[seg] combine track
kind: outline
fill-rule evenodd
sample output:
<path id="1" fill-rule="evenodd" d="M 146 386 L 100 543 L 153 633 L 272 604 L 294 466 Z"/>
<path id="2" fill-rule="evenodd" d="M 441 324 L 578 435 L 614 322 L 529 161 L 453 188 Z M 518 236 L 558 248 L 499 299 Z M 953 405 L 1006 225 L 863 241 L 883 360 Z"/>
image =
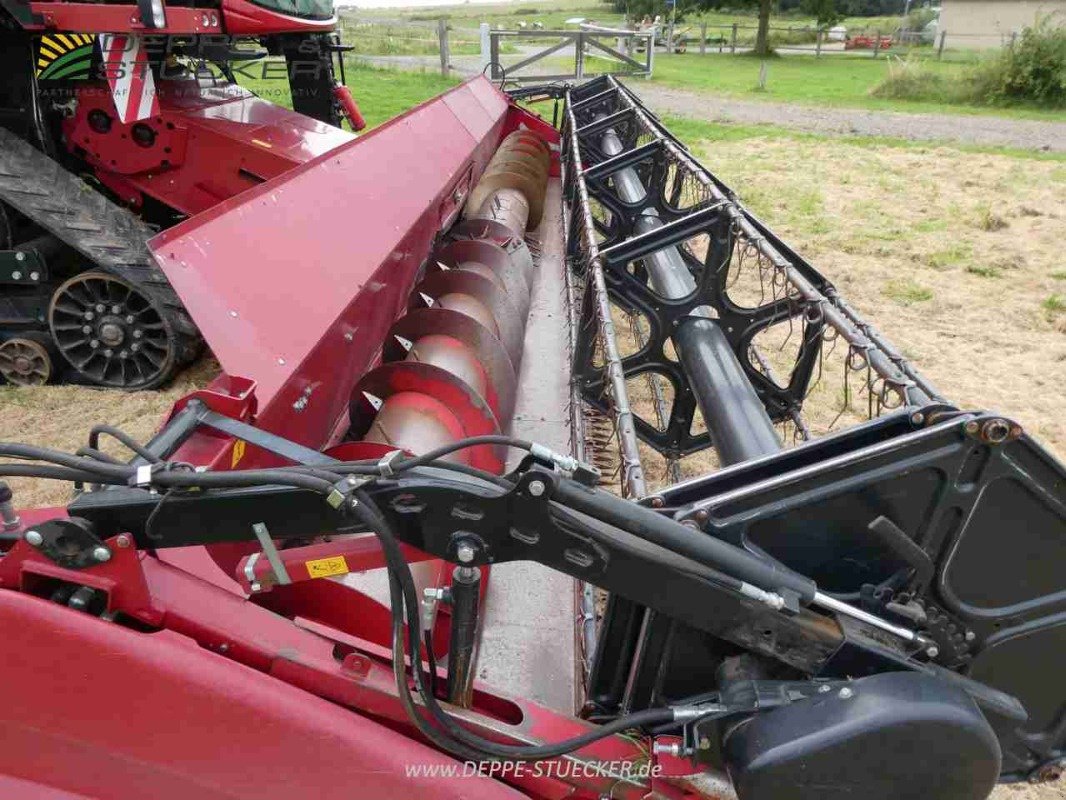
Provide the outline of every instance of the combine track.
<path id="1" fill-rule="evenodd" d="M 171 345 L 169 353 L 153 374 L 141 381 L 118 382 L 109 378 L 98 383 L 132 389 L 149 389 L 163 384 L 181 367 L 196 358 L 203 344 L 200 334 L 176 293 L 148 250 L 145 242 L 156 232 L 130 212 L 114 203 L 47 156 L 6 130 L 0 127 L 0 201 L 12 207 L 79 253 L 88 261 L 87 268 L 115 276 L 130 284 L 149 299 L 159 314 Z"/>

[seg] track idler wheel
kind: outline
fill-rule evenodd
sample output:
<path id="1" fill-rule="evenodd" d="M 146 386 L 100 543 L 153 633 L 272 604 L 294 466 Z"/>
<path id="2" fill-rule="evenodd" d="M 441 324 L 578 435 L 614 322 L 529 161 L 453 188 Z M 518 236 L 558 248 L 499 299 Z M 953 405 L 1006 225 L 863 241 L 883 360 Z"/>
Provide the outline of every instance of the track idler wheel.
<path id="1" fill-rule="evenodd" d="M 19 336 L 15 336 L 0 343 L 0 374 L 9 384 L 17 386 L 38 386 L 48 384 L 55 375 L 54 351 L 48 335 L 28 333 Z"/>
<path id="2" fill-rule="evenodd" d="M 156 388 L 171 376 L 179 357 L 176 335 L 170 323 L 150 299 L 135 287 L 119 277 L 102 272 L 90 271 L 71 277 L 55 291 L 49 309 L 49 325 L 57 348 L 84 381 L 97 385 L 130 390 Z"/>

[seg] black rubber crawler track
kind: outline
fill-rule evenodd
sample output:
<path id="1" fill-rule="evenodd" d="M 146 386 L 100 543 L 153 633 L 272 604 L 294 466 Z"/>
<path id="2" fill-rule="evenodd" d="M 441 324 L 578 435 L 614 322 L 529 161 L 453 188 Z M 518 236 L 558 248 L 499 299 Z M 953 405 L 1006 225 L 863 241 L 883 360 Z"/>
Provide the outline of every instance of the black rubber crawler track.
<path id="1" fill-rule="evenodd" d="M 4 128 L 0 128 L 0 199 L 81 254 L 88 261 L 87 268 L 107 272 L 128 282 L 149 298 L 168 327 L 176 356 L 169 368 L 150 381 L 125 388 L 148 389 L 166 383 L 178 369 L 195 359 L 202 347 L 202 338 L 176 293 L 148 250 L 146 242 L 156 233 L 134 214 L 114 203 L 56 162 Z"/>

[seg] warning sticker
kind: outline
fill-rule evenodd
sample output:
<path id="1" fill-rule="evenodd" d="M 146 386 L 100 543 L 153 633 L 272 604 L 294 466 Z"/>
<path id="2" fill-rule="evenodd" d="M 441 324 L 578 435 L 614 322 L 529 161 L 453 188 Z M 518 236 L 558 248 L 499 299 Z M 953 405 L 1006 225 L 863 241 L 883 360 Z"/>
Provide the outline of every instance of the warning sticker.
<path id="1" fill-rule="evenodd" d="M 308 561 L 304 563 L 311 579 L 324 578 L 349 572 L 348 566 L 343 556 L 332 557 Z"/>
<path id="2" fill-rule="evenodd" d="M 241 439 L 237 439 L 233 446 L 232 453 L 231 468 L 235 468 L 240 462 L 245 454 L 246 446 L 246 442 Z"/>

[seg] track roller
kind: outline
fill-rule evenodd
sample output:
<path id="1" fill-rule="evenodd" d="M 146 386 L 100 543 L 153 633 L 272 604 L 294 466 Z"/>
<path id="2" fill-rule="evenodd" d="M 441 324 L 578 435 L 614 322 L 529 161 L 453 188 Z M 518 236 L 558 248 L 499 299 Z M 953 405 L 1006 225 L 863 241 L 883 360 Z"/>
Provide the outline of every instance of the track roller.
<path id="1" fill-rule="evenodd" d="M 55 377 L 54 349 L 47 335 L 31 333 L 11 337 L 0 343 L 0 375 L 10 384 L 18 386 L 36 386 L 48 384 Z"/>

